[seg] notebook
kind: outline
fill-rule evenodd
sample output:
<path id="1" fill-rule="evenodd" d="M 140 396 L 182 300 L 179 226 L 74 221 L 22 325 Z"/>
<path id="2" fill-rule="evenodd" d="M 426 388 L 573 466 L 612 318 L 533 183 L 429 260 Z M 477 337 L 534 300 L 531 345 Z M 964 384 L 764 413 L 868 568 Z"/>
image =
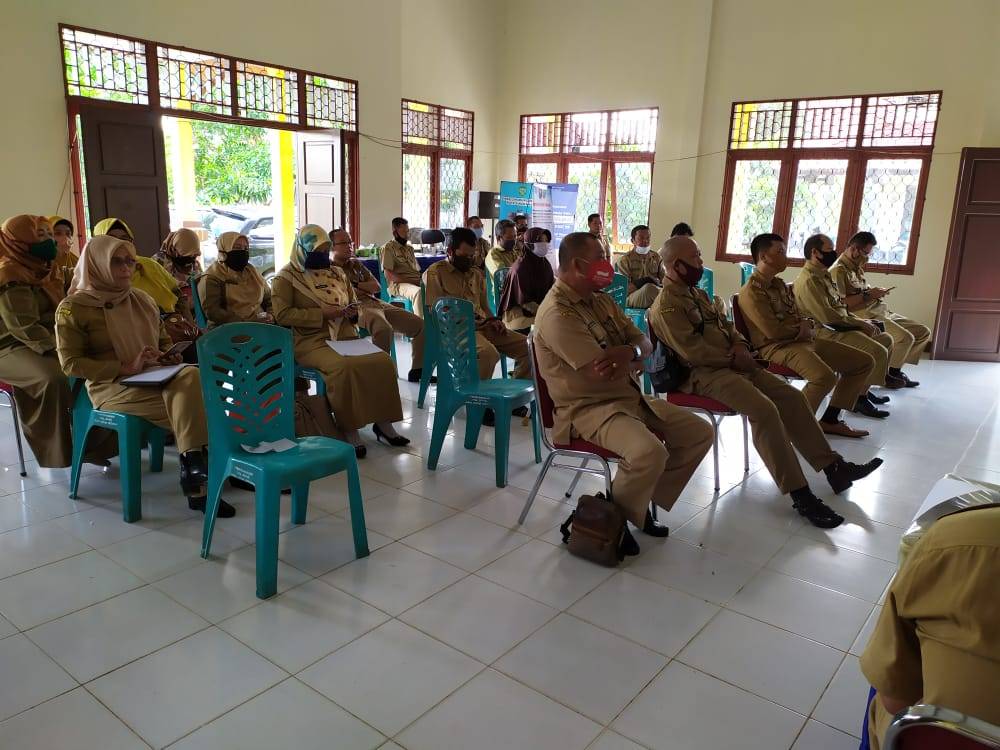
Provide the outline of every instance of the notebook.
<path id="1" fill-rule="evenodd" d="M 342 356 L 361 356 L 376 353 L 383 353 L 383 351 L 372 343 L 369 339 L 354 339 L 338 341 L 328 340 L 327 343 L 331 349 Z"/>
<path id="2" fill-rule="evenodd" d="M 156 367 L 144 371 L 138 374 L 130 376 L 121 380 L 121 384 L 131 386 L 160 386 L 164 385 L 174 378 L 180 370 L 191 365 L 183 363 L 182 364 Z"/>

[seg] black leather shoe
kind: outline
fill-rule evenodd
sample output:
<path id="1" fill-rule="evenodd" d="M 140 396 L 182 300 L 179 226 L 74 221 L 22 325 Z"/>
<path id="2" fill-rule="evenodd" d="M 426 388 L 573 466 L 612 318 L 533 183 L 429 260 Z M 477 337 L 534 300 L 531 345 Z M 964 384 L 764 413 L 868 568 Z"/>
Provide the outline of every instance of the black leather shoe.
<path id="1" fill-rule="evenodd" d="M 522 418 L 529 416 L 530 412 L 527 406 L 522 406 L 515 408 L 512 412 L 512 416 Z"/>
<path id="2" fill-rule="evenodd" d="M 361 459 L 365 458 L 367 454 L 367 448 L 364 444 L 354 445 L 354 447 L 356 458 Z"/>
<path id="3" fill-rule="evenodd" d="M 203 452 L 199 450 L 191 450 L 180 455 L 180 482 L 183 494 L 189 497 L 203 497 L 206 493 L 207 477 L 207 469 Z"/>
<path id="4" fill-rule="evenodd" d="M 853 412 L 864 416 L 879 419 L 883 419 L 889 416 L 890 412 L 880 409 L 862 396 L 856 402 Z"/>
<path id="5" fill-rule="evenodd" d="M 642 530 L 646 534 L 655 537 L 667 537 L 669 534 L 669 528 L 665 525 L 659 523 L 653 519 L 649 510 L 647 510 Z"/>
<path id="6" fill-rule="evenodd" d="M 871 391 L 869 391 L 862 397 L 874 404 L 878 405 L 882 405 L 887 403 L 891 400 L 889 396 L 880 396 L 875 394 Z"/>
<path id="7" fill-rule="evenodd" d="M 421 379 L 422 375 L 422 369 L 411 369 L 408 374 L 407 378 L 408 382 L 415 383 L 419 383 Z M 432 375 L 429 382 L 433 384 L 437 383 L 437 377 Z"/>
<path id="8" fill-rule="evenodd" d="M 255 490 L 255 486 L 243 480 L 234 477 L 230 477 L 227 482 L 231 488 L 236 489 L 254 492 Z"/>
<path id="9" fill-rule="evenodd" d="M 492 409 L 486 409 L 484 412 L 482 422 L 482 426 L 491 427 L 495 427 L 495 415 Z"/>
<path id="10" fill-rule="evenodd" d="M 622 556 L 637 556 L 640 552 L 640 547 L 626 525 L 620 544 L 619 551 Z"/>
<path id="11" fill-rule="evenodd" d="M 400 435 L 390 436 L 383 432 L 377 424 L 372 424 L 373 431 L 378 441 L 380 444 L 383 438 L 393 447 L 401 447 L 407 445 L 411 442 L 410 439 Z"/>
<path id="12" fill-rule="evenodd" d="M 821 500 L 809 492 L 807 497 L 801 497 L 793 502 L 794 509 L 816 527 L 823 528 L 835 528 L 843 523 L 844 518 L 831 509 Z"/>
<path id="13" fill-rule="evenodd" d="M 911 380 L 906 374 L 901 372 L 900 376 L 904 381 L 905 387 L 910 388 L 914 388 L 919 386 L 921 384 L 917 381 Z"/>
<path id="14" fill-rule="evenodd" d="M 855 481 L 866 477 L 880 467 L 883 463 L 883 459 L 875 458 L 864 464 L 857 464 L 840 459 L 830 466 L 823 470 L 832 489 L 838 494 L 849 488 Z"/>
<path id="15" fill-rule="evenodd" d="M 906 387 L 906 380 L 893 374 L 887 374 L 885 380 L 885 387 L 894 390 Z"/>
<path id="16" fill-rule="evenodd" d="M 189 497 L 188 500 L 189 509 L 198 511 L 205 513 L 206 509 L 207 499 L 204 495 L 199 497 Z M 219 518 L 230 518 L 236 515 L 235 508 L 224 500 L 220 500 L 217 516 Z"/>

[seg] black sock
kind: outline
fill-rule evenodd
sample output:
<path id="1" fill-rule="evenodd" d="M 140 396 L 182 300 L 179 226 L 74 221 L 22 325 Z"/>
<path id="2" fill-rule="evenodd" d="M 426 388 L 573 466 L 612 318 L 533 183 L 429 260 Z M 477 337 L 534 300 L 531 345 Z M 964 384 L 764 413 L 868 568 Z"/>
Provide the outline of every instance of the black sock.
<path id="1" fill-rule="evenodd" d="M 902 372 L 901 368 L 895 368 L 889 367 L 888 372 L 892 375 L 898 377 L 902 377 Z"/>
<path id="2" fill-rule="evenodd" d="M 829 423 L 838 423 L 841 409 L 830 406 L 825 411 L 820 420 L 821 421 Z"/>

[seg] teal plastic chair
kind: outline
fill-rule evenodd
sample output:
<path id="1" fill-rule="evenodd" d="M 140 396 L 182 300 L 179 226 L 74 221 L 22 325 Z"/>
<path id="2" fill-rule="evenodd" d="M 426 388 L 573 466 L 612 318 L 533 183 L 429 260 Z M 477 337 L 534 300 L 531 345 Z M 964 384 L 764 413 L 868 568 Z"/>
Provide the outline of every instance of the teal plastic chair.
<path id="1" fill-rule="evenodd" d="M 380 269 L 380 297 L 385 303 L 401 305 L 405 310 L 412 313 L 413 311 L 413 304 L 408 298 L 401 296 L 394 296 L 389 294 L 387 280 L 384 270 Z"/>
<path id="2" fill-rule="evenodd" d="M 641 331 L 648 335 L 648 329 L 646 321 L 646 310 L 641 308 L 627 308 L 628 284 L 628 276 L 616 272 L 612 283 L 605 289 L 605 293 L 609 294 L 615 302 Z M 646 394 L 652 394 L 653 390 L 648 374 L 644 373 L 643 378 L 643 389 Z"/>
<path id="3" fill-rule="evenodd" d="M 697 286 L 704 291 L 705 291 L 710 299 L 714 298 L 714 272 L 709 267 L 704 267 L 702 277 Z"/>
<path id="4" fill-rule="evenodd" d="M 437 369 L 439 346 L 439 340 L 438 329 L 435 316 L 431 314 L 425 303 L 423 309 L 424 333 L 424 363 L 421 375 L 417 404 L 418 408 L 423 409 L 427 392 L 431 383 L 431 379 Z"/>
<path id="5" fill-rule="evenodd" d="M 433 312 L 437 327 L 439 346 L 437 368 L 439 378 L 432 433 L 427 465 L 430 470 L 436 469 L 443 442 L 454 415 L 462 406 L 466 406 L 465 448 L 473 451 L 476 447 L 485 409 L 492 409 L 495 415 L 495 461 L 496 487 L 503 487 L 507 484 L 511 413 L 517 407 L 529 405 L 536 464 L 541 462 L 538 416 L 532 381 L 523 379 L 479 379 L 477 366 L 475 328 L 472 303 L 446 296 L 436 302 Z"/>
<path id="6" fill-rule="evenodd" d="M 741 274 L 741 287 L 746 284 L 755 269 L 754 264 L 746 262 L 741 262 L 739 263 Z"/>
<path id="7" fill-rule="evenodd" d="M 149 445 L 150 472 L 162 472 L 164 448 L 167 431 L 142 418 L 117 412 L 94 409 L 83 379 L 70 378 L 70 386 L 75 394 L 72 415 L 73 452 L 69 498 L 76 500 L 88 434 L 92 428 L 102 428 L 117 432 L 120 461 L 120 473 L 123 519 L 127 524 L 141 520 L 141 449 Z"/>
<path id="8" fill-rule="evenodd" d="M 616 304 L 624 310 L 627 306 L 628 286 L 628 276 L 615 272 L 612 283 L 604 289 L 605 293 L 612 297 Z"/>
<path id="9" fill-rule="evenodd" d="M 497 311 L 499 308 L 503 287 L 510 270 L 509 266 L 498 269 L 491 277 L 487 271 L 487 299 L 490 304 L 493 315 L 497 315 Z M 506 356 L 500 353 L 500 362 L 502 377 L 508 378 L 508 365 Z"/>
<path id="10" fill-rule="evenodd" d="M 203 530 L 202 557 L 208 558 L 223 484 L 231 476 L 255 485 L 256 527 L 256 595 L 263 599 L 276 593 L 279 513 L 282 488 L 292 489 L 292 522 L 305 524 L 310 481 L 346 470 L 355 554 L 359 558 L 369 555 L 358 469 L 353 445 L 327 437 L 294 437 L 294 368 L 291 331 L 277 326 L 255 323 L 225 324 L 199 338 L 197 343 L 210 446 L 209 458 L 208 497 Z M 240 446 L 282 439 L 292 440 L 296 446 L 285 451 L 253 455 Z"/>
<path id="11" fill-rule="evenodd" d="M 199 328 L 204 329 L 208 328 L 208 322 L 201 301 L 197 283 L 202 274 L 191 275 L 188 280 L 192 293 L 192 299 L 195 321 Z"/>

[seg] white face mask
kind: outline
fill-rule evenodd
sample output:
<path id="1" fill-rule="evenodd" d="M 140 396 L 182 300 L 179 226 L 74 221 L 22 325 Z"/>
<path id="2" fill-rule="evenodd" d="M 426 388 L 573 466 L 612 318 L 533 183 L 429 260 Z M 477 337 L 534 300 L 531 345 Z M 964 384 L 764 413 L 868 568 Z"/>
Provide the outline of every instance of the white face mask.
<path id="1" fill-rule="evenodd" d="M 645 255 L 649 253 L 650 249 L 650 246 L 635 246 L 636 252 L 641 255 Z"/>
<path id="2" fill-rule="evenodd" d="M 534 254 L 540 257 L 544 257 L 549 253 L 550 242 L 535 242 L 533 245 L 532 250 Z"/>

